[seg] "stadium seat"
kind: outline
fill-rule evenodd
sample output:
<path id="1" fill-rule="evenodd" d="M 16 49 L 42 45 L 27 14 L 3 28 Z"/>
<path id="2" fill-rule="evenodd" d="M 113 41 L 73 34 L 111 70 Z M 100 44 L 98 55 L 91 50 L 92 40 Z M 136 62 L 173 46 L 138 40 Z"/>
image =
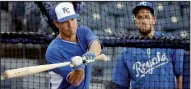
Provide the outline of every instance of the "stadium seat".
<path id="1" fill-rule="evenodd" d="M 180 38 L 178 31 L 178 29 L 171 30 L 167 29 L 167 30 L 161 32 L 167 37 L 173 37 Z"/>
<path id="2" fill-rule="evenodd" d="M 107 3 L 102 5 L 102 11 L 100 12 L 114 15 L 126 15 L 130 13 L 132 13 L 132 9 L 133 9 L 135 5 L 136 7 L 136 3 L 134 2 L 109 2 Z"/>
<path id="3" fill-rule="evenodd" d="M 152 1 L 152 2 L 155 7 L 163 5 L 161 6 L 165 6 L 169 4 L 169 2 L 165 1 Z"/>
<path id="4" fill-rule="evenodd" d="M 156 8 L 155 12 L 157 15 L 157 17 L 164 17 L 164 10 L 166 5 L 168 5 L 168 2 L 155 2 L 157 1 L 153 2 L 153 3 Z"/>
<path id="5" fill-rule="evenodd" d="M 101 15 L 101 26 L 99 27 L 110 27 L 115 28 L 115 17 L 113 16 Z"/>
<path id="6" fill-rule="evenodd" d="M 115 36 L 118 37 L 124 37 L 126 35 L 130 35 L 129 31 L 128 30 L 128 29 L 121 27 L 117 27 L 115 32 Z"/>
<path id="7" fill-rule="evenodd" d="M 11 2 L 10 6 L 11 4 L 11 7 L 14 7 L 10 9 L 12 9 L 11 12 L 14 18 L 15 17 L 16 17 L 20 19 L 23 19 L 24 15 L 25 10 L 24 12 L 25 8 L 25 3 L 27 2 Z M 32 8 L 32 7 L 31 6 L 31 8 Z"/>
<path id="8" fill-rule="evenodd" d="M 106 26 L 105 26 L 100 29 L 104 32 L 103 33 L 105 38 L 107 39 L 107 38 L 111 39 L 112 35 L 113 37 L 116 32 L 116 29 L 114 27 Z M 111 37 L 110 38 L 110 36 L 111 36 Z"/>
<path id="9" fill-rule="evenodd" d="M 81 14 L 79 18 L 79 25 L 87 25 L 88 27 L 90 27 L 90 28 L 98 28 L 98 26 L 100 26 L 100 21 L 101 21 L 101 18 L 99 14 L 94 14 L 98 16 L 95 16 L 90 14 L 90 15 L 84 15 L 84 14 Z M 99 16 L 98 15 L 99 15 Z"/>
<path id="10" fill-rule="evenodd" d="M 48 7 L 54 6 L 60 3 L 61 2 L 55 1 L 57 2 L 53 1 L 45 1 L 47 2 L 42 2 L 44 7 L 46 8 L 44 9 L 50 8 Z"/>
<path id="11" fill-rule="evenodd" d="M 104 36 L 104 31 L 96 29 L 92 29 L 92 30 L 96 36 L 101 37 L 99 36 Z"/>
<path id="12" fill-rule="evenodd" d="M 189 23 L 187 19 L 182 17 L 183 16 L 174 16 L 176 17 L 166 18 L 161 18 L 160 21 L 161 26 L 162 24 L 162 29 L 178 29 L 185 28 L 189 26 Z"/>
<path id="13" fill-rule="evenodd" d="M 167 6 L 168 10 L 166 10 L 165 15 L 166 17 L 173 16 L 181 16 L 181 9 L 179 5 L 180 4 L 173 4 L 175 5 L 170 5 L 169 8 Z"/>
<path id="14" fill-rule="evenodd" d="M 124 3 L 122 2 L 109 2 L 107 3 L 102 5 L 102 13 L 105 13 L 115 15 L 120 15 L 128 13 L 126 12 L 127 10 L 127 8 L 124 8 Z"/>
<path id="15" fill-rule="evenodd" d="M 181 10 L 179 4 L 168 5 L 164 5 L 160 4 L 157 6 L 157 17 L 162 18 L 166 17 L 167 18 L 171 16 L 180 16 L 181 14 Z"/>
<path id="16" fill-rule="evenodd" d="M 162 30 L 162 26 L 160 18 L 158 18 L 156 24 L 155 30 L 157 31 L 161 31 Z"/>
<path id="17" fill-rule="evenodd" d="M 38 33 L 43 33 L 52 34 L 53 30 L 53 29 L 47 22 L 45 18 L 41 15 L 40 26 L 38 30 Z"/>
<path id="18" fill-rule="evenodd" d="M 25 2 L 26 4 L 25 9 L 26 13 L 25 11 L 25 17 L 24 15 L 25 19 L 24 17 L 25 21 L 24 24 L 25 30 L 32 32 L 37 32 L 40 26 L 41 19 L 40 14 L 41 16 L 38 6 L 33 2 Z"/>
<path id="19" fill-rule="evenodd" d="M 190 8 L 183 8 L 183 17 L 188 17 L 186 18 L 190 19 Z"/>
<path id="20" fill-rule="evenodd" d="M 12 23 L 11 25 L 11 22 L 12 18 L 10 14 L 10 13 L 5 12 L 7 11 L 1 10 L 0 17 L 1 15 L 1 23 L 0 21 L 1 25 L 0 23 L 1 28 L 1 32 L 9 32 L 14 30 L 11 28 Z M 15 25 L 14 23 L 13 25 Z"/>
<path id="21" fill-rule="evenodd" d="M 136 6 L 138 2 L 134 1 L 135 2 L 131 1 L 130 2 L 126 2 L 124 3 L 125 7 L 126 9 L 127 7 L 127 14 L 123 14 L 125 15 L 129 15 L 129 16 L 134 14 L 132 12 L 133 10 Z"/>
<path id="22" fill-rule="evenodd" d="M 100 4 L 97 2 L 82 2 L 80 6 L 80 14 L 87 14 L 87 15 L 95 13 L 100 13 Z"/>
<path id="23" fill-rule="evenodd" d="M 101 15 L 97 13 L 96 14 L 84 15 L 80 15 L 80 17 L 79 24 L 84 25 L 86 25 L 93 29 L 93 28 L 98 29 L 102 29 L 108 27 L 114 28 L 115 26 L 115 20 L 114 16 L 109 16 Z"/>
<path id="24" fill-rule="evenodd" d="M 126 15 L 124 16 L 118 17 L 116 21 L 118 21 L 116 23 L 118 28 L 119 27 L 120 27 L 128 29 L 136 29 L 133 18 L 133 16 Z"/>
<path id="25" fill-rule="evenodd" d="M 190 16 L 185 17 L 187 16 L 183 16 L 183 21 L 182 19 L 183 23 L 183 28 L 190 28 L 190 18 L 187 18 Z"/>
<path id="26" fill-rule="evenodd" d="M 188 1 L 181 1 L 179 2 L 178 2 L 181 6 L 186 7 L 188 7 L 189 9 L 190 5 L 190 2 Z"/>

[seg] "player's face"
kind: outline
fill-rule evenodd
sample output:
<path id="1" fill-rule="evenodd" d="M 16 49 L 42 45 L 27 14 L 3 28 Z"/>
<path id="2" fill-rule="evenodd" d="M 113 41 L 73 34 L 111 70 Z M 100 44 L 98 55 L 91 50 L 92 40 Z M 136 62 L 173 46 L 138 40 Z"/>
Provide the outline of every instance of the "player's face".
<path id="1" fill-rule="evenodd" d="M 153 27 L 154 28 L 156 20 L 156 19 L 152 14 L 149 9 L 145 8 L 141 8 L 137 13 L 135 17 L 135 24 L 137 28 L 138 28 L 140 33 L 144 35 L 148 35 L 151 31 Z"/>
<path id="2" fill-rule="evenodd" d="M 58 26 L 57 26 L 62 34 L 66 36 L 72 36 L 76 34 L 78 24 L 77 26 L 77 20 L 75 19 L 70 19 L 70 20 L 60 23 L 58 23 Z"/>

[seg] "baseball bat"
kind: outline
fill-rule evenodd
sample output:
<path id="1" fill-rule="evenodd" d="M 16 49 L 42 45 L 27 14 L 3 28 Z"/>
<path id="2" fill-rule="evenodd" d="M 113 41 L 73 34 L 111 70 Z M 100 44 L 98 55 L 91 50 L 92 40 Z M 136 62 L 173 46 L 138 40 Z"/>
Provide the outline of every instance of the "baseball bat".
<path id="1" fill-rule="evenodd" d="M 65 62 L 63 63 L 49 64 L 34 66 L 26 67 L 15 69 L 5 71 L 2 75 L 1 73 L 1 80 L 7 79 L 10 78 L 20 77 L 23 76 L 37 73 L 49 70 L 56 68 L 62 67 L 65 66 L 71 65 L 71 62 Z M 96 56 L 96 58 L 94 59 L 99 60 L 103 60 L 107 61 L 108 60 L 106 56 L 103 54 Z"/>

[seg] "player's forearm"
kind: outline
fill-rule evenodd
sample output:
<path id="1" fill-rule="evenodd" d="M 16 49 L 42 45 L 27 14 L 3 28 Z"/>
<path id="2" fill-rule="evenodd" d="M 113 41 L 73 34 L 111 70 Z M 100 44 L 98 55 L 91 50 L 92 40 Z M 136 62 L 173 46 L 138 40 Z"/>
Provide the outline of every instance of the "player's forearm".
<path id="1" fill-rule="evenodd" d="M 68 78 L 68 82 L 73 85 L 75 86 L 79 86 L 82 81 L 84 78 L 84 70 L 82 69 L 78 69 L 80 70 L 73 70 L 70 74 Z"/>
<path id="2" fill-rule="evenodd" d="M 99 41 L 95 40 L 91 43 L 89 50 L 90 51 L 94 52 L 96 55 L 96 56 L 100 54 L 101 52 L 101 45 Z"/>
<path id="3" fill-rule="evenodd" d="M 178 76 L 180 77 L 177 77 L 177 89 L 183 89 L 182 86 L 182 76 Z"/>

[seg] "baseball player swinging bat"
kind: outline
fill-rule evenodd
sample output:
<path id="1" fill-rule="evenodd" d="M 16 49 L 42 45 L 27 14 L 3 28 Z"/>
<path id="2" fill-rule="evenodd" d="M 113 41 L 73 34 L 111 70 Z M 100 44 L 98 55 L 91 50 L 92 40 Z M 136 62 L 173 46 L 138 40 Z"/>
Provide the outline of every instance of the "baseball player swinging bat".
<path id="1" fill-rule="evenodd" d="M 44 65 L 34 66 L 21 68 L 9 70 L 5 71 L 2 75 L 1 73 L 1 80 L 7 79 L 10 78 L 20 77 L 23 76 L 37 73 L 49 70 L 56 68 L 57 68 L 70 65 L 71 67 L 75 65 L 79 65 L 83 62 L 81 61 L 82 62 L 77 61 L 74 61 L 70 62 L 66 62 L 62 63 L 50 64 Z M 100 55 L 95 58 L 95 60 L 102 60 L 107 61 L 110 59 L 103 54 Z M 82 60 L 85 60 L 85 58 L 82 58 Z"/>

